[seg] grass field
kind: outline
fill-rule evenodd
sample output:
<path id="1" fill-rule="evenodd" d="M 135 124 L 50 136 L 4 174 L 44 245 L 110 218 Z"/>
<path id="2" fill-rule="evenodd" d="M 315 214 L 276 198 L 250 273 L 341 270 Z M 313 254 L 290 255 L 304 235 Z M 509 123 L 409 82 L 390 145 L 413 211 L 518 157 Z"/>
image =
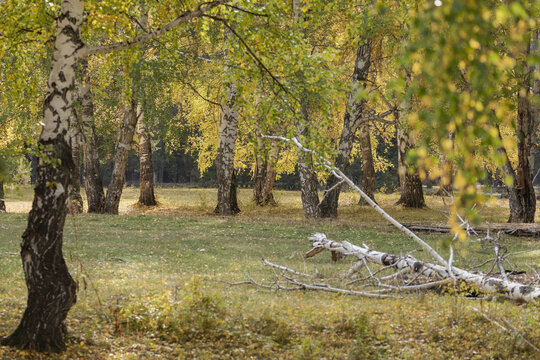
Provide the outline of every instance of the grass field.
<path id="1" fill-rule="evenodd" d="M 402 299 L 379 300 L 310 292 L 266 292 L 250 286 L 231 287 L 221 281 L 241 281 L 248 275 L 261 282 L 275 280 L 277 274 L 262 264 L 262 258 L 306 272 L 318 272 L 330 276 L 344 271 L 352 264 L 348 259 L 335 265 L 326 253 L 305 261 L 303 254 L 311 248 L 307 237 L 315 232 L 325 232 L 330 238 L 349 241 L 392 253 L 406 252 L 418 248 L 411 241 L 385 223 L 372 209 L 357 205 L 358 196 L 347 192 L 341 198 L 340 219 L 333 221 L 304 221 L 298 192 L 276 191 L 277 207 L 259 208 L 252 204 L 250 190 L 241 188 L 239 196 L 242 213 L 231 219 L 212 215 L 216 195 L 213 189 L 157 189 L 159 208 L 141 208 L 134 205 L 139 189 L 126 188 L 118 216 L 69 216 L 66 224 L 64 250 L 72 274 L 79 284 L 78 302 L 68 316 L 68 351 L 60 355 L 39 355 L 0 347 L 0 359 L 157 359 L 220 359 L 224 358 L 289 359 L 534 359 L 540 356 L 515 336 L 504 332 L 472 310 L 473 305 L 495 320 L 507 319 L 531 342 L 540 344 L 540 304 L 517 304 L 513 302 L 472 300 L 465 297 L 424 293 L 411 294 Z M 8 189 L 6 197 L 8 213 L 0 216 L 0 336 L 8 335 L 16 326 L 25 305 L 26 293 L 19 255 L 20 237 L 26 225 L 26 212 L 30 209 L 32 196 L 30 188 Z M 427 197 L 428 208 L 414 211 L 394 206 L 398 194 L 377 196 L 379 203 L 400 221 L 444 221 L 446 208 L 440 197 Z M 510 251 L 531 250 L 512 258 L 519 269 L 540 265 L 540 244 L 538 240 L 508 237 L 503 239 Z M 457 266 L 467 267 L 491 256 L 476 244 L 461 243 L 456 250 Z M 490 199 L 479 211 L 489 222 L 504 222 L 508 215 L 507 200 Z M 449 237 L 444 235 L 423 235 L 424 239 L 446 256 Z"/>

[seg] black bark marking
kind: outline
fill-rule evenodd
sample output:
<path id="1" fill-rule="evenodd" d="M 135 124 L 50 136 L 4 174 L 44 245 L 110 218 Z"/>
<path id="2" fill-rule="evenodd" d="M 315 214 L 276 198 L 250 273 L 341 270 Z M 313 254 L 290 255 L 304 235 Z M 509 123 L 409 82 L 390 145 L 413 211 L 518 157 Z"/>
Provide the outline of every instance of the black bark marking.
<path id="1" fill-rule="evenodd" d="M 388 254 L 384 254 L 382 258 L 382 264 L 386 266 L 389 266 L 395 264 L 396 260 L 397 262 L 397 257 L 393 255 Z"/>

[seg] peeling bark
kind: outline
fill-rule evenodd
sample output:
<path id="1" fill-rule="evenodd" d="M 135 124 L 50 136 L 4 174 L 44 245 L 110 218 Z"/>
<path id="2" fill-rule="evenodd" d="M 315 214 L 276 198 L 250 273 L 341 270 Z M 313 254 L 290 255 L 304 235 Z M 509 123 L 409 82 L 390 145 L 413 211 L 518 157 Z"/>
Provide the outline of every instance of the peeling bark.
<path id="1" fill-rule="evenodd" d="M 83 80 L 79 87 L 81 107 L 83 150 L 83 159 L 84 169 L 83 180 L 87 199 L 88 213 L 102 213 L 105 200 L 105 196 L 102 179 L 99 156 L 97 148 L 97 139 L 94 122 L 94 111 L 90 81 L 88 70 L 88 60 L 84 58 L 81 62 L 81 69 L 83 73 Z"/>
<path id="2" fill-rule="evenodd" d="M 57 21 L 57 30 L 49 80 L 43 108 L 43 126 L 39 141 L 44 149 L 38 163 L 36 184 L 32 209 L 29 214 L 27 227 L 22 237 L 21 255 L 28 293 L 27 307 L 17 328 L 10 336 L 1 340 L 3 345 L 43 352 L 58 352 L 66 349 L 63 337 L 65 330 L 64 321 L 71 307 L 76 301 L 76 285 L 69 273 L 62 253 L 63 229 L 68 208 L 68 198 L 72 185 L 74 167 L 68 132 L 73 114 L 73 97 L 76 63 L 76 51 L 82 47 L 80 36 L 80 30 L 83 14 L 83 0 L 64 0 L 61 4 L 61 14 Z"/>
<path id="3" fill-rule="evenodd" d="M 239 115 L 236 106 L 236 99 L 238 95 L 236 87 L 232 82 L 227 85 L 227 98 L 222 108 L 220 123 L 220 128 L 217 159 L 218 199 L 215 213 L 221 215 L 233 215 L 240 212 L 237 202 L 234 162 L 236 140 L 237 136 L 238 122 Z"/>
<path id="4" fill-rule="evenodd" d="M 118 142 L 115 149 L 114 163 L 110 183 L 108 187 L 104 208 L 104 213 L 117 215 L 120 201 L 125 181 L 125 172 L 129 154 L 131 150 L 136 127 L 138 119 L 137 115 L 137 105 L 134 99 L 132 99 L 129 106 L 125 107 L 122 125 L 121 125 Z"/>
<path id="5" fill-rule="evenodd" d="M 355 134 L 359 126 L 359 121 L 365 109 L 366 101 L 359 98 L 360 92 L 366 88 L 371 62 L 371 39 L 367 39 L 364 43 L 360 44 L 356 56 L 355 64 L 351 84 L 351 89 L 348 96 L 347 108 L 344 117 L 344 121 L 339 143 L 338 154 L 335 162 L 335 166 L 344 172 L 347 168 L 350 160 L 350 153 L 353 146 Z M 338 205 L 340 190 L 340 186 L 335 187 L 340 180 L 332 174 L 327 180 L 325 197 L 320 205 L 321 216 L 327 218 L 331 217 L 335 218 L 338 214 Z M 369 147 L 370 154 L 365 157 L 368 162 L 371 157 L 372 164 L 371 143 Z M 359 136 L 365 140 L 365 132 Z M 361 148 L 366 150 L 367 144 Z M 364 159 L 364 154 L 362 151 L 362 159 Z M 331 192 L 327 190 L 334 188 Z M 369 187 L 371 184 L 365 184 Z M 365 167 L 362 167 L 363 172 Z"/>
<path id="6" fill-rule="evenodd" d="M 153 206 L 157 205 L 154 193 L 154 188 L 152 156 L 151 144 L 146 125 L 142 119 L 143 115 L 139 106 L 137 110 L 140 112 L 137 130 L 139 141 L 140 178 L 140 189 L 139 204 L 147 206 Z"/>

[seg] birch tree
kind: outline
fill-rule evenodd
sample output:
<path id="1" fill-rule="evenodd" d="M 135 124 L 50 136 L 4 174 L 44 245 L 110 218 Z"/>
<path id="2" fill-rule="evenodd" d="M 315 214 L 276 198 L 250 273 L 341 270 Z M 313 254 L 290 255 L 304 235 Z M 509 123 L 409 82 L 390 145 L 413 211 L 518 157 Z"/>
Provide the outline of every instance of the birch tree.
<path id="1" fill-rule="evenodd" d="M 125 174 L 129 153 L 131 152 L 133 139 L 140 113 L 138 113 L 138 104 L 133 97 L 124 107 L 124 112 L 121 126 L 119 132 L 119 138 L 116 144 L 115 148 L 113 164 L 113 169 L 110 182 L 108 187 L 104 205 L 104 213 L 111 214 L 118 214 L 119 205 L 125 181 Z"/>
<path id="2" fill-rule="evenodd" d="M 518 82 L 517 95 L 517 121 L 516 132 L 518 155 L 516 169 L 513 169 L 503 144 L 503 150 L 505 153 L 506 161 L 503 167 L 507 175 L 512 178 L 513 184 L 508 186 L 509 198 L 510 216 L 507 222 L 533 223 L 536 210 L 536 197 L 534 188 L 532 182 L 534 174 L 534 158 L 536 147 L 536 135 L 540 123 L 540 119 L 533 117 L 538 114 L 533 107 L 532 102 L 539 99 L 531 99 L 531 89 L 535 86 L 533 78 L 535 66 L 531 66 L 527 60 L 533 50 L 538 49 L 538 30 L 535 30 L 530 40 L 521 45 L 521 52 L 525 60 L 522 60 L 517 69 Z"/>
<path id="3" fill-rule="evenodd" d="M 138 107 L 139 117 L 137 128 L 137 133 L 139 141 L 139 152 L 140 174 L 140 185 L 139 204 L 147 206 L 154 206 L 157 204 L 154 192 L 154 177 L 152 159 L 152 151 L 150 138 L 146 124 L 144 122 L 141 106 Z"/>
<path id="4" fill-rule="evenodd" d="M 350 160 L 350 155 L 355 137 L 356 132 L 360 124 L 362 116 L 365 110 L 366 102 L 365 97 L 362 96 L 362 92 L 366 90 L 371 60 L 371 39 L 369 38 L 362 41 L 359 46 L 357 51 L 345 115 L 344 114 L 343 126 L 340 138 L 339 145 L 338 154 L 334 165 L 342 171 L 346 171 Z M 327 179 L 327 189 L 325 197 L 320 206 L 323 217 L 337 217 L 337 212 L 340 188 L 337 184 L 341 181 L 333 174 Z M 366 167 L 362 166 L 362 170 L 369 167 L 370 158 L 372 163 L 370 140 L 369 127 L 363 126 L 360 137 L 363 141 L 362 162 L 366 161 Z M 374 174 L 364 174 L 364 177 L 372 175 L 374 178 Z M 368 150 L 370 155 L 365 154 Z M 373 188 L 371 194 L 373 195 Z"/>
<path id="5" fill-rule="evenodd" d="M 320 217 L 319 199 L 318 192 L 318 179 L 313 167 L 314 165 L 310 154 L 298 150 L 298 170 L 300 181 L 301 199 L 305 217 L 308 218 L 316 218 Z M 313 121 L 310 106 L 309 94 L 305 89 L 300 100 L 300 108 L 301 120 L 297 125 L 297 136 L 301 138 L 305 137 L 308 133 L 308 126 Z M 292 0 L 292 10 L 295 24 L 302 28 L 304 21 L 304 13 L 302 9 L 304 5 L 301 0 Z M 303 74 L 298 74 L 301 78 Z"/>
<path id="6" fill-rule="evenodd" d="M 85 58 L 81 60 L 80 65 L 82 76 L 82 81 L 79 87 L 79 98 L 81 109 L 83 148 L 83 152 L 84 174 L 83 179 L 87 199 L 88 213 L 102 213 L 105 201 L 105 195 L 103 187 L 99 156 L 97 146 L 97 138 L 94 117 L 94 109 L 90 78 L 88 68 L 88 59 Z"/>
<path id="7" fill-rule="evenodd" d="M 68 196 L 72 186 L 73 161 L 69 141 L 69 128 L 73 113 L 73 92 L 75 77 L 77 51 L 82 47 L 80 36 L 83 12 L 83 0 L 64 0 L 61 5 L 61 14 L 57 21 L 58 26 L 47 92 L 44 102 L 43 119 L 44 126 L 38 142 L 44 149 L 38 164 L 38 175 L 35 191 L 34 200 L 21 246 L 21 255 L 28 292 L 28 302 L 20 324 L 10 336 L 2 340 L 2 344 L 39 351 L 56 352 L 64 350 L 63 323 L 71 306 L 76 302 L 76 285 L 68 271 L 62 252 L 62 237 L 67 208 Z"/>
<path id="8" fill-rule="evenodd" d="M 221 215 L 234 215 L 240 211 L 237 202 L 234 162 L 234 158 L 237 134 L 239 113 L 236 107 L 236 103 L 238 95 L 234 82 L 229 82 L 226 86 L 226 98 L 222 106 L 219 135 L 217 159 L 216 158 L 218 182 L 218 194 L 217 205 L 215 209 L 215 213 Z"/>
<path id="9" fill-rule="evenodd" d="M 11 335 L 1 340 L 0 344 L 45 352 L 58 352 L 66 349 L 63 337 L 65 330 L 64 321 L 70 309 L 76 301 L 76 285 L 69 272 L 62 254 L 63 229 L 67 212 L 68 196 L 72 187 L 73 161 L 69 136 L 69 131 L 73 116 L 73 102 L 77 61 L 88 55 L 129 48 L 139 43 L 150 40 L 170 30 L 176 26 L 186 23 L 227 1 L 218 1 L 202 4 L 195 10 L 186 12 L 161 28 L 149 32 L 130 41 L 90 47 L 84 46 L 80 36 L 80 31 L 83 20 L 84 0 L 63 0 L 60 9 L 48 83 L 43 108 L 43 125 L 39 143 L 42 153 L 38 161 L 37 177 L 32 208 L 29 214 L 28 223 L 21 245 L 21 255 L 28 293 L 27 305 L 19 325 Z"/>

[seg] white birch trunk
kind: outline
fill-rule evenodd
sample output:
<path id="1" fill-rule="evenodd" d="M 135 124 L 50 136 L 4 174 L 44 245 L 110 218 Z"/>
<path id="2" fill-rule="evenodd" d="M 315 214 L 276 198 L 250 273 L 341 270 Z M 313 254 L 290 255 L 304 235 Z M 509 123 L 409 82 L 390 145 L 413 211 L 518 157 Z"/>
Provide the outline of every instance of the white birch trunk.
<path id="1" fill-rule="evenodd" d="M 216 214 L 225 215 L 232 215 L 240 211 L 236 202 L 236 189 L 234 181 L 234 160 L 237 135 L 239 113 L 236 108 L 236 99 L 238 95 L 236 87 L 233 83 L 229 83 L 227 87 L 227 98 L 222 108 L 218 145 L 217 164 L 218 188 L 218 202 L 215 211 Z"/>
<path id="2" fill-rule="evenodd" d="M 2 344 L 23 349 L 36 350 L 42 352 L 58 352 L 66 349 L 63 337 L 65 330 L 63 323 L 69 310 L 76 301 L 76 285 L 69 273 L 62 253 L 63 229 L 68 207 L 68 196 L 72 187 L 73 160 L 69 140 L 69 130 L 73 115 L 73 101 L 77 52 L 81 48 L 80 31 L 83 15 L 83 0 L 63 0 L 61 4 L 61 14 L 57 21 L 57 30 L 47 91 L 44 102 L 43 113 L 43 126 L 39 141 L 43 151 L 38 163 L 38 174 L 35 190 L 34 199 L 21 245 L 21 255 L 28 293 L 27 306 L 17 329 L 8 337 L 1 340 Z"/>

